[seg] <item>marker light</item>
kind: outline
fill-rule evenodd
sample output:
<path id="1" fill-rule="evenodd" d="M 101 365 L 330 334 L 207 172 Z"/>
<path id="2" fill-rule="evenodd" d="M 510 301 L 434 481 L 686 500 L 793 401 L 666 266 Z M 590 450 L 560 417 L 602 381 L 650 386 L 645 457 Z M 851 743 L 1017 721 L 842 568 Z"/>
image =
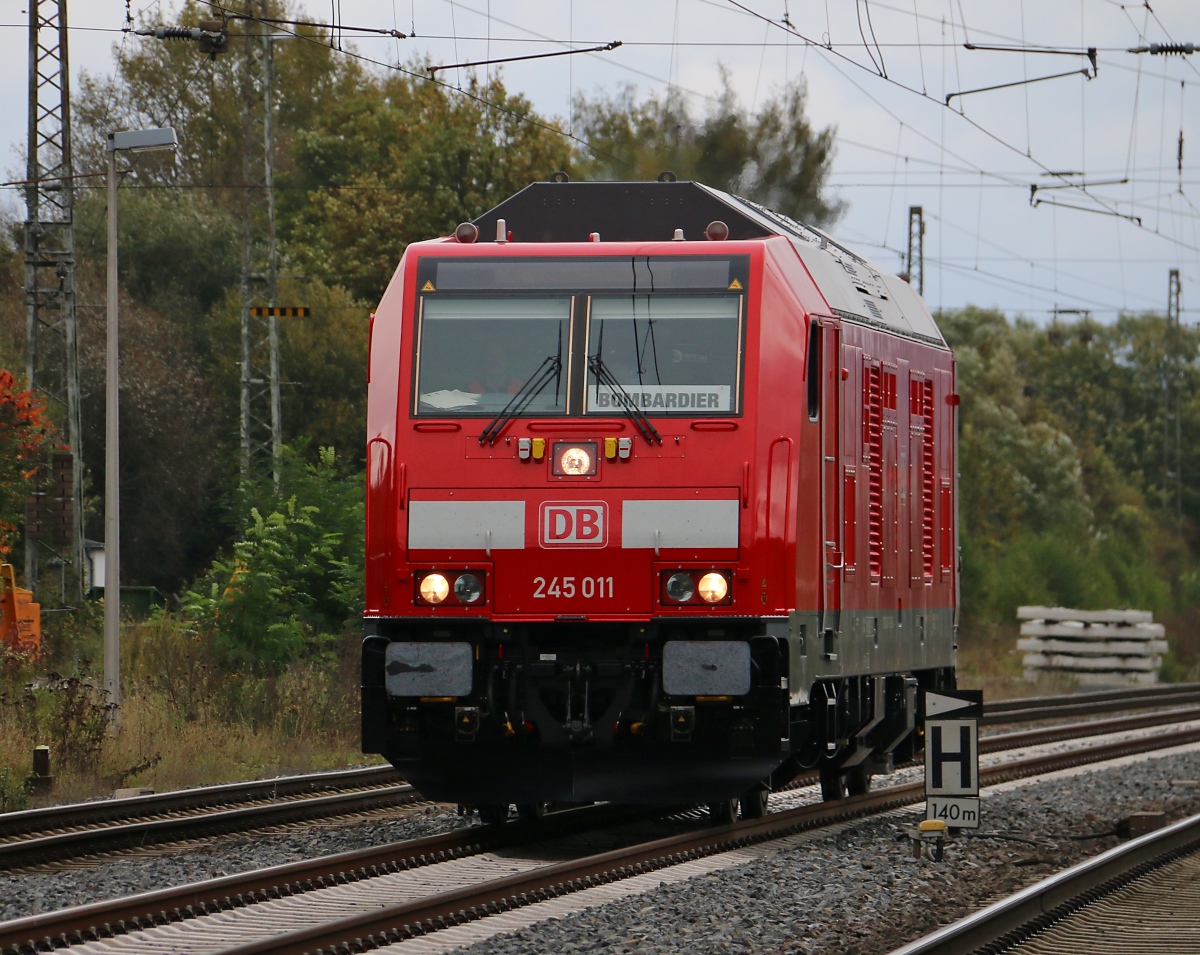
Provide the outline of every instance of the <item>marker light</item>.
<path id="1" fill-rule="evenodd" d="M 700 596 L 706 603 L 717 603 L 725 599 L 729 589 L 727 579 L 720 573 L 710 572 L 701 577 L 697 589 Z"/>
<path id="2" fill-rule="evenodd" d="M 730 231 L 728 225 L 724 222 L 720 220 L 714 220 L 707 225 L 705 229 L 705 238 L 711 241 L 723 241 L 729 238 Z"/>
<path id="3" fill-rule="evenodd" d="M 462 603 L 473 603 L 479 600 L 483 591 L 482 583 L 477 575 L 470 573 L 465 573 L 458 576 L 454 585 L 454 593 L 457 600 Z"/>
<path id="4" fill-rule="evenodd" d="M 666 593 L 670 599 L 682 603 L 691 599 L 695 591 L 694 585 L 690 575 L 682 571 L 671 576 L 666 583 Z"/>
<path id="5" fill-rule="evenodd" d="M 420 580 L 419 591 L 422 600 L 430 604 L 440 604 L 446 599 L 450 591 L 449 583 L 446 577 L 439 573 L 429 573 Z"/>

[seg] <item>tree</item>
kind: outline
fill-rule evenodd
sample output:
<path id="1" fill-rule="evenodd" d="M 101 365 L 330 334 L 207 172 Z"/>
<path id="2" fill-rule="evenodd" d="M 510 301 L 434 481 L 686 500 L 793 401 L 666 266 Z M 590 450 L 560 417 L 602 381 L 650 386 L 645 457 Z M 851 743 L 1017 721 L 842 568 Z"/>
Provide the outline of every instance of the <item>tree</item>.
<path id="1" fill-rule="evenodd" d="M 1162 611 L 1170 608 L 1173 589 L 1182 596 L 1184 578 L 1193 566 L 1173 528 L 1174 516 L 1163 506 L 1162 375 L 1164 322 L 1160 316 L 1124 316 L 1112 325 L 1100 326 L 1086 320 L 1046 327 L 1022 320 L 1010 323 L 999 313 L 970 308 L 939 315 L 940 327 L 957 355 L 960 395 L 960 512 L 963 553 L 963 598 L 967 619 L 1008 622 L 1019 603 L 1058 603 L 1079 607 L 1135 606 Z M 1185 422 L 1198 406 L 1195 336 L 1189 333 L 1192 344 L 1183 348 L 1181 377 Z M 1195 459 L 1186 448 L 1185 473 Z"/>
<path id="2" fill-rule="evenodd" d="M 122 575 L 126 583 L 152 584 L 168 592 L 178 588 L 208 561 L 226 532 L 217 513 L 217 494 L 222 471 L 219 449 L 220 426 L 215 417 L 203 366 L 174 322 L 155 310 L 136 302 L 125 292 L 120 301 L 121 347 L 120 427 Z M 85 532 L 95 539 L 103 539 L 98 495 L 103 494 L 105 441 L 105 309 L 83 306 L 79 311 L 79 351 L 84 463 L 92 481 L 85 483 Z M 77 273 L 78 300 L 84 305 L 104 301 L 104 278 L 94 265 L 82 264 Z"/>
<path id="3" fill-rule="evenodd" d="M 569 166 L 571 156 L 565 140 L 538 118 L 525 98 L 508 93 L 499 78 L 486 85 L 472 83 L 466 96 L 425 80 L 402 75 L 362 78 L 357 92 L 297 133 L 295 150 L 296 178 L 309 188 L 310 203 L 290 228 L 289 253 L 308 274 L 348 288 L 356 297 L 372 303 L 378 301 L 408 243 L 449 234 L 460 221 L 476 217 L 525 186 Z"/>
<path id="4" fill-rule="evenodd" d="M 330 287 L 315 279 L 301 281 L 288 279 L 280 283 L 280 302 L 304 304 L 310 310 L 306 317 L 279 318 L 280 363 L 283 370 L 282 413 L 284 440 L 286 444 L 344 448 L 346 460 L 357 461 L 363 458 L 366 438 L 366 368 L 370 308 L 341 287 Z M 210 323 L 213 348 L 209 370 L 212 400 L 216 415 L 230 435 L 236 434 L 239 411 L 240 341 L 240 312 L 235 293 L 231 291 L 223 305 L 212 312 Z"/>
<path id="5" fill-rule="evenodd" d="M 817 225 L 833 222 L 842 211 L 843 203 L 824 194 L 834 147 L 834 127 L 815 132 L 804 115 L 806 90 L 802 80 L 789 85 L 752 117 L 741 109 L 723 73 L 723 90 L 714 109 L 695 119 L 682 95 L 675 91 L 637 103 L 633 87 L 627 87 L 614 98 L 590 100 L 582 96 L 577 99 L 576 111 L 590 154 L 578 163 L 585 177 L 616 180 L 653 180 L 663 171 L 672 171 L 681 179 L 693 179 L 740 195 L 795 218 Z"/>
<path id="6" fill-rule="evenodd" d="M 43 403 L 29 390 L 20 388 L 13 374 L 0 367 L 0 560 L 8 556 L 20 532 L 26 497 L 34 488 L 38 466 L 43 463 L 46 447 L 54 432 Z"/>

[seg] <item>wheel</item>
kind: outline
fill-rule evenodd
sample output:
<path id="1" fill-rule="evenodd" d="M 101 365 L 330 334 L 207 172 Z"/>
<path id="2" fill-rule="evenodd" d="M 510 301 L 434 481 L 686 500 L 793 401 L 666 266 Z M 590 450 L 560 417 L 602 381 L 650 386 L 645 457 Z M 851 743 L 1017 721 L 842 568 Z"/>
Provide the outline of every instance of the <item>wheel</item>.
<path id="1" fill-rule="evenodd" d="M 870 792 L 872 775 L 861 765 L 852 768 L 845 776 L 847 794 L 851 796 L 865 795 Z"/>
<path id="2" fill-rule="evenodd" d="M 737 821 L 739 800 L 734 798 L 714 803 L 710 803 L 708 807 L 711 821 L 713 825 L 728 825 Z"/>
<path id="3" fill-rule="evenodd" d="M 756 819 L 763 818 L 767 813 L 769 790 L 766 786 L 757 786 L 743 794 L 739 799 L 741 819 Z"/>
<path id="4" fill-rule="evenodd" d="M 481 822 L 485 825 L 500 825 L 506 823 L 508 818 L 509 806 L 506 804 L 493 804 L 489 805 L 482 805 L 477 807 Z"/>
<path id="5" fill-rule="evenodd" d="M 846 777 L 836 768 L 822 768 L 819 774 L 822 799 L 826 801 L 832 801 L 842 799 L 848 796 Z"/>
<path id="6" fill-rule="evenodd" d="M 530 822 L 536 822 L 541 820 L 544 816 L 546 812 L 546 803 L 530 803 L 528 804 L 518 804 L 516 808 L 518 817 L 521 821 Z"/>

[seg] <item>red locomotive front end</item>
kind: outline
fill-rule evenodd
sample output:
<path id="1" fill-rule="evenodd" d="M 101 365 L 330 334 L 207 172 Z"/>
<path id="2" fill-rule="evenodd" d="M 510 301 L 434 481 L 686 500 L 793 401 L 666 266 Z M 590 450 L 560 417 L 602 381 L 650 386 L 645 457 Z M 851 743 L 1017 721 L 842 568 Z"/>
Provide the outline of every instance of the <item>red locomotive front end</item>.
<path id="1" fill-rule="evenodd" d="M 468 225 L 453 239 L 411 245 L 372 321 L 368 415 L 367 603 L 363 666 L 363 750 L 387 755 L 427 797 L 486 807 L 497 819 L 511 802 L 531 812 L 548 801 L 703 802 L 760 811 L 773 773 L 791 772 L 824 744 L 809 725 L 813 681 L 822 675 L 807 659 L 844 600 L 829 584 L 846 566 L 843 509 L 857 510 L 839 477 L 830 491 L 823 442 L 836 449 L 843 371 L 815 316 L 827 315 L 832 333 L 840 324 L 787 236 L 743 236 L 710 213 L 723 211 L 719 193 L 662 189 L 693 184 L 554 184 L 534 186 L 479 220 L 490 242 Z M 907 660 L 897 658 L 896 684 L 864 682 L 848 711 L 908 692 Z M 636 188 L 642 212 L 606 201 L 622 196 L 593 186 Z M 825 499 L 833 494 L 837 537 L 829 542 Z M 682 223 L 654 242 L 655 217 Z"/>

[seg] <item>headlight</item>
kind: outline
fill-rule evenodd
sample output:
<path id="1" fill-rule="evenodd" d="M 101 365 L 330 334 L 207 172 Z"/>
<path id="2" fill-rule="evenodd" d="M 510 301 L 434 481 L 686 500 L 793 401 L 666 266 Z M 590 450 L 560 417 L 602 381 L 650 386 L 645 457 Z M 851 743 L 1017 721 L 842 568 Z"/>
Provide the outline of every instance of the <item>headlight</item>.
<path id="1" fill-rule="evenodd" d="M 725 577 L 720 573 L 710 572 L 701 577 L 697 589 L 701 598 L 708 603 L 717 603 L 725 599 L 729 590 L 728 583 Z"/>
<path id="2" fill-rule="evenodd" d="M 585 449 L 578 447 L 570 447 L 561 453 L 559 460 L 561 472 L 568 475 L 587 475 L 591 469 L 591 457 Z"/>
<path id="3" fill-rule="evenodd" d="M 483 590 L 482 583 L 476 575 L 469 573 L 465 573 L 458 576 L 454 585 L 454 593 L 457 600 L 463 603 L 474 603 L 481 597 Z"/>
<path id="4" fill-rule="evenodd" d="M 557 441 L 553 443 L 551 459 L 553 474 L 561 476 L 591 476 L 597 473 L 597 459 L 599 455 L 599 442 L 589 441 Z"/>
<path id="5" fill-rule="evenodd" d="M 691 575 L 681 572 L 671 575 L 666 584 L 666 593 L 670 599 L 682 603 L 691 599 L 695 591 Z"/>
<path id="6" fill-rule="evenodd" d="M 441 604 L 447 597 L 450 590 L 449 582 L 445 576 L 439 573 L 429 573 L 420 580 L 419 591 L 422 600 L 431 604 Z"/>

